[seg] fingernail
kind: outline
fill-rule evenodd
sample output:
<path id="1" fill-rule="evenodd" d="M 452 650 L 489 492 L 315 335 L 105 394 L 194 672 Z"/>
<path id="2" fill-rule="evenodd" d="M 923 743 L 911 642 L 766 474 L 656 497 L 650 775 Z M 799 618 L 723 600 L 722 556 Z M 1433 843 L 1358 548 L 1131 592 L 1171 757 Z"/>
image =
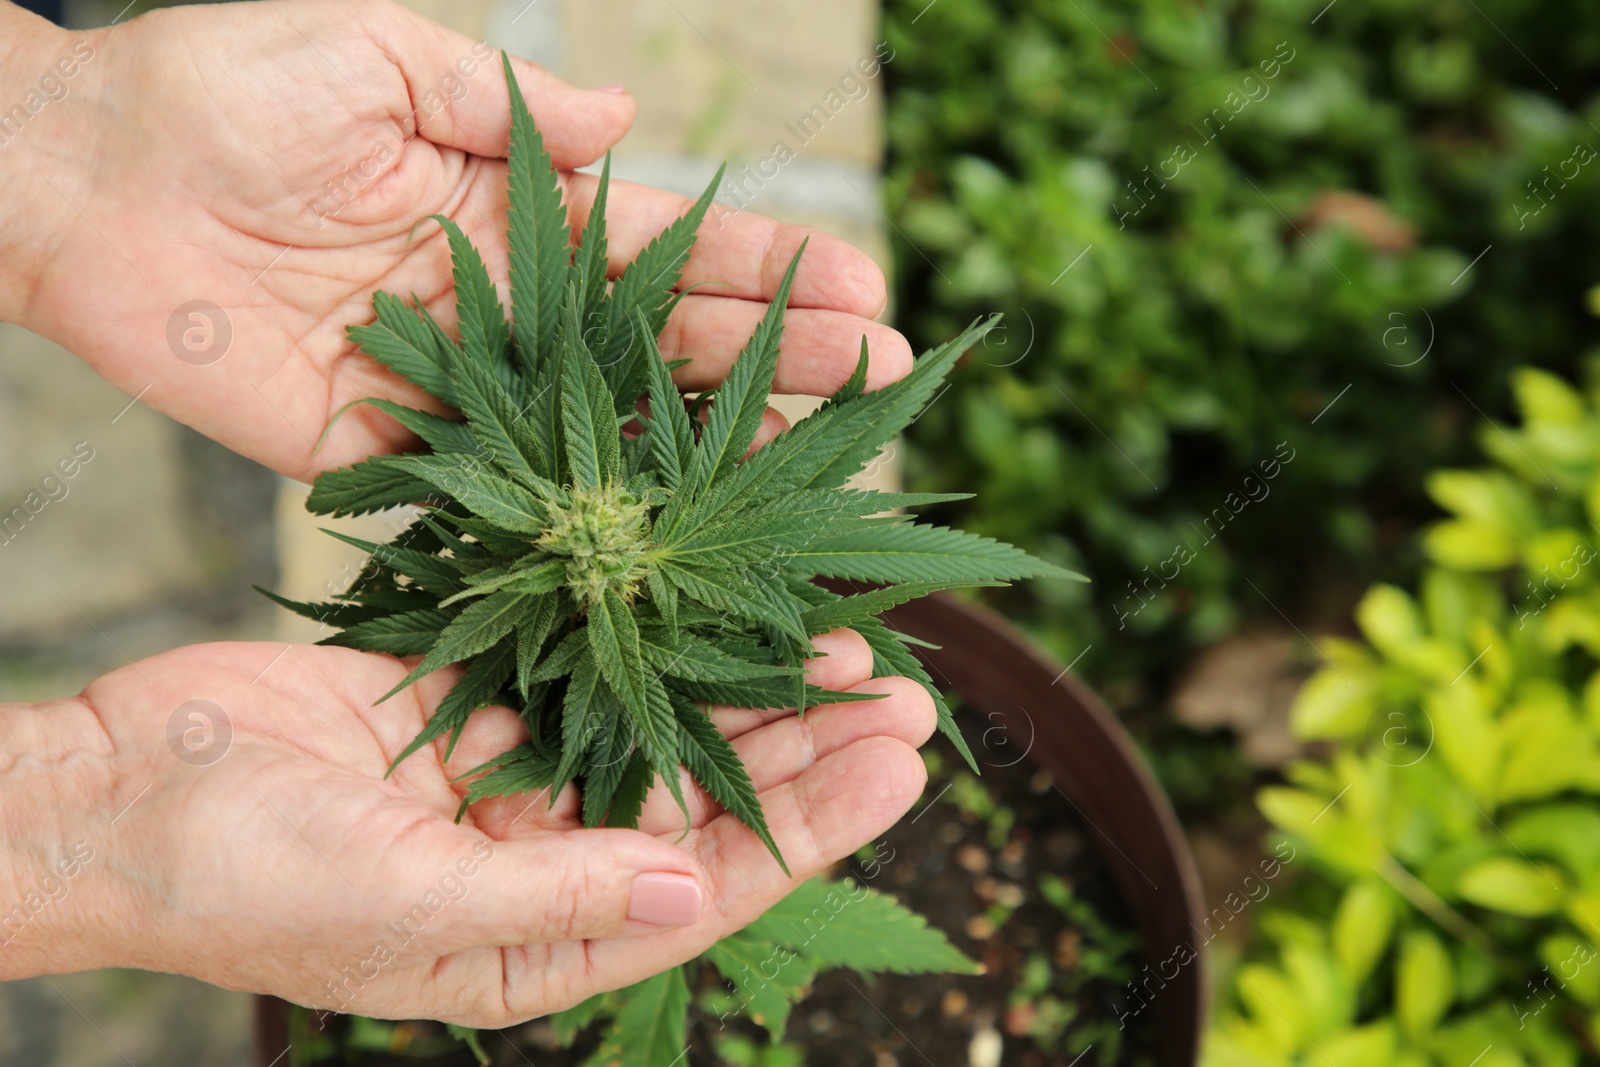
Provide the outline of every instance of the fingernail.
<path id="1" fill-rule="evenodd" d="M 619 94 L 626 92 L 625 86 L 619 83 L 601 86 L 597 91 Z"/>
<path id="2" fill-rule="evenodd" d="M 632 884 L 628 917 L 633 920 L 664 926 L 686 926 L 697 921 L 702 911 L 702 894 L 697 881 L 690 876 L 674 873 L 653 872 L 637 875 Z"/>

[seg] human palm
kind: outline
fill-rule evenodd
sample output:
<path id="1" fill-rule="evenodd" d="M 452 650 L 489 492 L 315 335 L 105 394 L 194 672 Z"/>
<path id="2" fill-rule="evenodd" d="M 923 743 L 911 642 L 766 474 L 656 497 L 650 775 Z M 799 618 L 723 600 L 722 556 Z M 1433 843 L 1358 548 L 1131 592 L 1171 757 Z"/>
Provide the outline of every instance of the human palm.
<path id="1" fill-rule="evenodd" d="M 73 102 L 38 131 L 51 147 L 28 186 L 42 218 L 58 221 L 26 309 L 25 324 L 79 354 L 122 389 L 249 457 L 298 478 L 413 443 L 397 424 L 371 407 L 354 409 L 318 443 L 333 414 L 352 400 L 376 395 L 423 407 L 437 404 L 351 346 L 345 325 L 368 321 L 374 289 L 415 296 L 449 327 L 454 305 L 446 241 L 429 214 L 453 217 L 483 253 L 497 285 L 506 290 L 505 189 L 509 107 L 497 55 L 386 0 L 282 0 L 159 11 L 87 37 L 94 49 Z M 872 387 L 902 376 L 910 368 L 910 349 L 894 331 L 869 321 L 886 301 L 882 274 L 862 253 L 826 235 L 719 208 L 707 223 L 682 279 L 684 288 L 708 283 L 679 303 L 661 341 L 665 357 L 694 360 L 676 374 L 682 387 L 699 390 L 718 384 L 771 298 L 788 260 L 808 236 L 807 267 L 793 295 L 777 389 L 825 395 L 846 380 L 863 334 L 872 342 Z M 626 132 L 635 104 L 624 92 L 576 90 L 535 66 L 515 60 L 516 71 L 560 173 L 575 229 L 586 219 L 596 182 L 572 169 L 593 162 Z M 614 276 L 687 205 L 678 195 L 615 181 L 609 199 L 610 272 Z"/>
<path id="2" fill-rule="evenodd" d="M 441 671 L 376 708 L 371 701 L 404 676 L 408 665 L 393 658 L 328 647 L 238 643 L 195 646 L 157 656 L 104 676 L 81 695 L 110 742 L 104 806 L 115 818 L 99 840 L 99 910 L 126 917 L 118 945 L 95 954 L 95 962 L 183 972 L 229 988 L 270 992 L 316 1007 L 386 1017 L 427 1017 L 493 1028 L 572 1005 L 600 990 L 621 987 L 685 961 L 761 914 L 793 887 L 757 838 L 683 777 L 693 828 L 660 785 L 647 800 L 639 830 L 580 828 L 578 791 L 481 800 L 453 822 L 467 787 L 460 775 L 525 739 L 525 727 L 507 707 L 480 710 L 447 760 L 443 741 L 417 751 L 385 779 L 384 772 L 443 698 L 454 678 Z M 725 709 L 712 714 L 749 769 L 775 837 L 796 880 L 811 876 L 879 835 L 907 810 L 925 782 L 918 747 L 935 728 L 931 701 L 917 684 L 898 678 L 870 679 L 872 655 L 859 635 L 840 630 L 818 639 L 813 681 L 835 689 L 888 694 L 879 700 L 811 710 L 805 715 Z M 704 892 L 699 920 L 671 927 L 630 917 L 632 879 L 643 871 L 690 877 Z"/>

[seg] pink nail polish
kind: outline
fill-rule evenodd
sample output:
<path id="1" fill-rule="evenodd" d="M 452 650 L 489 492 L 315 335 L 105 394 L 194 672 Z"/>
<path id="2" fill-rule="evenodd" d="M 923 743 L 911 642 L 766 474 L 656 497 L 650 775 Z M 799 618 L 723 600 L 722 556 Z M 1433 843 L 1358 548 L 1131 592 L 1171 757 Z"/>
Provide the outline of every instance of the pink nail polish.
<path id="1" fill-rule="evenodd" d="M 625 86 L 619 83 L 600 87 L 597 91 L 620 94 L 626 92 Z"/>
<path id="2" fill-rule="evenodd" d="M 696 879 L 683 874 L 660 872 L 652 872 L 637 875 L 632 884 L 628 917 L 633 920 L 664 926 L 686 926 L 698 920 L 702 909 L 702 894 Z"/>

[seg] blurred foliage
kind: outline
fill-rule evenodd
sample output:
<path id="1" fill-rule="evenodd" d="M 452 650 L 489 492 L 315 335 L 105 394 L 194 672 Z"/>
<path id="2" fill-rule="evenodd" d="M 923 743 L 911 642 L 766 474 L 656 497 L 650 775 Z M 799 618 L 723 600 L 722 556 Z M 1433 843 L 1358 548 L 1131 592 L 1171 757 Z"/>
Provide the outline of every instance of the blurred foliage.
<path id="1" fill-rule="evenodd" d="M 1058 939 L 1056 958 L 1036 949 L 1024 960 L 1019 981 L 1008 994 L 1007 1031 L 1021 1031 L 1042 1048 L 1063 1057 L 1080 1058 L 1093 1048 L 1099 1048 L 1096 1062 L 1143 1067 L 1151 1062 L 1145 1050 L 1129 1051 L 1124 1055 L 1125 1021 L 1111 1016 L 1083 1018 L 1083 1008 L 1095 982 L 1106 982 L 1112 987 L 1131 983 L 1138 971 L 1142 946 L 1139 935 L 1105 921 L 1089 901 L 1076 895 L 1070 882 L 1046 873 L 1037 882 L 1038 893 L 1069 922 L 1068 943 L 1072 946 L 1070 966 L 1062 958 L 1062 942 Z"/>
<path id="2" fill-rule="evenodd" d="M 1600 375 L 1591 371 L 1587 397 L 1543 371 L 1521 370 L 1512 377 L 1522 428 L 1485 427 L 1479 438 L 1495 467 L 1437 472 L 1428 481 L 1428 492 L 1451 516 L 1426 531 L 1427 565 L 1415 596 L 1387 583 L 1373 586 L 1356 609 L 1364 641 L 1330 640 L 1320 646 L 1327 663 L 1301 691 L 1293 712 L 1297 736 L 1332 746 L 1327 758 L 1293 766 L 1289 785 L 1265 789 L 1256 798 L 1266 816 L 1293 839 L 1314 870 L 1289 896 L 1274 898 L 1260 924 L 1273 948 L 1270 959 L 1240 968 L 1211 1039 L 1205 1067 L 1339 1067 L 1374 1064 L 1568 1067 L 1594 1061 L 1600 1041 L 1600 770 L 1600 432 Z"/>
<path id="3" fill-rule="evenodd" d="M 1595 330 L 1577 315 L 1585 280 L 1600 276 L 1600 166 L 1588 166 L 1600 141 L 1592 72 L 1600 69 L 1600 7 L 1563 7 L 1560 19 L 1528 0 L 1386 0 L 1328 5 L 1326 0 L 888 0 L 888 203 L 896 237 L 898 323 L 921 351 L 983 312 L 1005 311 L 1008 329 L 968 356 L 951 387 L 911 428 L 909 472 L 916 489 L 978 490 L 977 499 L 947 507 L 940 519 L 1013 541 L 1092 575 L 1090 588 L 1040 582 L 999 596 L 1066 660 L 1093 646 L 1080 668 L 1124 707 L 1160 693 L 1189 653 L 1252 618 L 1308 620 L 1341 616 L 1372 576 L 1406 581 L 1420 563 L 1410 535 L 1431 512 L 1418 489 L 1427 469 L 1464 461 L 1467 430 L 1483 414 L 1503 416 L 1508 369 L 1523 363 L 1568 370 Z M 1266 475 L 1280 448 L 1295 458 Z"/>

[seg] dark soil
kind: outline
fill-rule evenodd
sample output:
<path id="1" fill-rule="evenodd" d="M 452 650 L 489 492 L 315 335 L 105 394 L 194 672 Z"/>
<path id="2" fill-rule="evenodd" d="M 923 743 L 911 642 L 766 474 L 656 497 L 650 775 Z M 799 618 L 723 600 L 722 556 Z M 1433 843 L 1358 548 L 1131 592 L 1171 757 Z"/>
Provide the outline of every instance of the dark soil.
<path id="1" fill-rule="evenodd" d="M 986 974 L 866 977 L 848 971 L 825 972 L 790 1018 L 786 1043 L 795 1046 L 806 1064 L 830 1067 L 1146 1067 L 1153 1062 L 1151 1013 L 1131 1014 L 1123 1031 L 1117 1023 L 1121 992 L 1137 968 L 1138 942 L 1088 829 L 1048 777 L 1025 760 L 1013 766 L 984 765 L 982 779 L 972 777 L 943 740 L 931 746 L 928 798 L 907 819 L 836 872 L 892 894 L 946 932 L 956 946 L 986 967 Z M 495 1066 L 577 1067 L 596 1042 L 582 1037 L 572 1050 L 558 1049 L 548 1024 L 536 1021 L 501 1034 L 485 1031 L 480 1037 Z M 477 1061 L 458 1045 L 444 1055 L 416 1055 L 449 1040 L 431 1024 L 402 1024 L 397 1041 L 411 1045 L 409 1056 L 355 1051 L 296 1062 L 358 1064 L 362 1067 L 471 1067 Z M 691 1048 L 684 1064 L 717 1064 L 716 1042 L 735 1034 L 763 1047 L 766 1032 L 744 1022 L 719 1033 L 717 1017 L 691 1008 Z M 715 990 L 718 977 L 707 967 L 699 977 L 704 992 Z"/>

